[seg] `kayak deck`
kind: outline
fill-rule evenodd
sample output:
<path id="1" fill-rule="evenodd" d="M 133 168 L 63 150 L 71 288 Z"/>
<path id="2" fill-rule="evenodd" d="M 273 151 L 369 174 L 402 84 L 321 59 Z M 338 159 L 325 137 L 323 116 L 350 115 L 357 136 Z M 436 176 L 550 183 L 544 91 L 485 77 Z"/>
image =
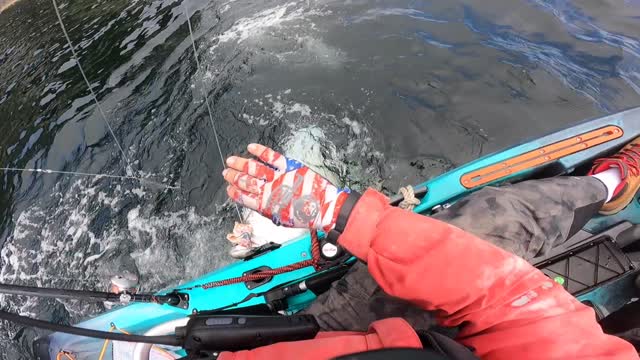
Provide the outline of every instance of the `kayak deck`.
<path id="1" fill-rule="evenodd" d="M 427 187 L 428 191 L 414 211 L 428 216 L 438 206 L 447 206 L 470 193 L 488 185 L 570 174 L 585 174 L 593 159 L 612 153 L 634 138 L 640 136 L 640 107 L 580 123 L 571 128 L 550 134 L 484 157 L 418 185 Z M 255 287 L 241 283 L 205 290 L 197 285 L 239 276 L 262 267 L 275 268 L 310 259 L 311 253 L 311 240 L 307 234 L 266 252 L 213 271 L 178 287 L 180 293 L 188 294 L 189 302 L 182 307 L 152 304 L 133 304 L 117 308 L 81 323 L 77 326 L 107 331 L 112 324 L 133 333 L 142 333 L 159 324 L 198 312 L 223 308 L 241 302 L 242 307 L 266 303 L 263 296 L 256 296 L 245 301 L 251 294 L 255 294 L 314 275 L 316 271 L 312 266 L 277 275 Z M 584 228 L 581 236 L 587 238 L 624 221 L 635 224 L 640 222 L 640 203 L 637 198 L 622 212 L 613 216 L 600 216 L 593 219 Z M 56 333 L 48 337 L 48 348 L 52 359 L 59 350 L 66 348 L 100 349 L 103 341 Z M 303 309 L 315 299 L 314 293 L 307 291 L 286 300 L 291 312 Z M 589 293 L 582 294 L 580 299 L 596 303 L 605 301 L 605 290 Z M 610 279 L 622 279 L 630 272 L 626 269 Z M 629 285 L 620 281 L 616 286 Z M 174 291 L 170 289 L 161 293 Z M 569 279 L 571 274 L 565 274 Z"/>

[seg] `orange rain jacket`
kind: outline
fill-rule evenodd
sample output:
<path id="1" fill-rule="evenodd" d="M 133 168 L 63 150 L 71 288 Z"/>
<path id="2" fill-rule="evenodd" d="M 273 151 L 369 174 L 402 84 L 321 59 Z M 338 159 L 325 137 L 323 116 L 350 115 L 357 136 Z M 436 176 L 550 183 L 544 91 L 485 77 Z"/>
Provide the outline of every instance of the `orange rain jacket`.
<path id="1" fill-rule="evenodd" d="M 426 310 L 439 310 L 439 322 L 445 326 L 457 326 L 465 323 L 457 339 L 460 343 L 474 348 L 477 355 L 483 359 L 639 359 L 633 346 L 620 338 L 604 334 L 596 321 L 594 311 L 578 301 L 561 287 L 524 260 L 462 230 L 434 219 L 389 206 L 387 198 L 373 190 L 368 190 L 354 207 L 344 232 L 339 241 L 342 246 L 368 265 L 369 271 L 384 291 L 393 296 L 407 300 Z M 368 333 L 348 332 L 320 332 L 314 340 L 280 343 L 251 350 L 221 354 L 220 360 L 247 360 L 260 359 L 299 360 L 328 359 L 342 355 L 383 348 L 402 347 L 421 347 L 421 341 L 409 324 L 399 317 L 372 322 Z"/>

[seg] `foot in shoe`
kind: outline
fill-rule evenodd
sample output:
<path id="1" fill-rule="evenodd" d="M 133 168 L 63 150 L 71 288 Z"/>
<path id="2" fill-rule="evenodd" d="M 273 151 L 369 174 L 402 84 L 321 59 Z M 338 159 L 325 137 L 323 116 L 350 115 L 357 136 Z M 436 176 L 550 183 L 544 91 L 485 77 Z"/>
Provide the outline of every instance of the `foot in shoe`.
<path id="1" fill-rule="evenodd" d="M 604 215 L 611 215 L 619 212 L 629 205 L 640 188 L 640 137 L 635 139 L 625 146 L 621 151 L 610 157 L 598 159 L 594 162 L 594 166 L 588 175 L 593 175 L 601 173 L 610 169 L 617 169 L 620 173 L 621 182 L 614 188 L 613 195 L 609 201 L 603 205 L 600 213 Z"/>

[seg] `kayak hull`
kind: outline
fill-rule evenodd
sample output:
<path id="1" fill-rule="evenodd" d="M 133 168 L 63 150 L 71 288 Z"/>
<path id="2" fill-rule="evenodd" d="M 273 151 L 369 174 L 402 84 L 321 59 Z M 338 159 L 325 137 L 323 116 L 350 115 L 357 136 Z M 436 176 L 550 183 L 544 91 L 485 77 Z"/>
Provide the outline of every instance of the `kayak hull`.
<path id="1" fill-rule="evenodd" d="M 593 159 L 612 153 L 634 138 L 640 136 L 640 107 L 611 115 L 583 122 L 570 128 L 547 135 L 481 158 L 420 184 L 427 187 L 428 191 L 414 211 L 428 216 L 438 206 L 446 206 L 484 186 L 566 174 L 584 173 Z M 141 334 L 155 326 L 196 312 L 220 309 L 240 302 L 252 293 L 258 293 L 314 275 L 316 269 L 309 267 L 275 276 L 265 283 L 251 289 L 242 283 L 205 290 L 197 286 L 204 283 L 236 277 L 261 267 L 275 268 L 310 259 L 311 253 L 311 241 L 309 235 L 305 235 L 286 243 L 274 250 L 230 265 L 211 272 L 178 287 L 179 292 L 189 295 L 189 302 L 183 307 L 153 304 L 130 304 L 96 316 L 77 325 L 81 327 L 107 331 L 114 325 L 125 331 Z M 55 333 L 46 338 L 48 358 L 54 359 L 59 351 L 72 349 L 78 354 L 83 354 L 76 359 L 96 359 L 104 341 Z M 622 213 L 611 216 L 599 216 L 592 219 L 583 230 L 593 235 L 624 221 L 635 224 L 640 222 L 640 202 L 637 197 Z M 309 291 L 288 299 L 289 311 L 294 312 L 304 308 L 316 298 L 314 294 Z M 263 297 L 258 296 L 242 303 L 242 307 L 266 303 Z M 605 295 L 594 294 L 582 296 L 596 302 Z M 481 182 L 489 180 L 477 186 L 468 182 Z"/>

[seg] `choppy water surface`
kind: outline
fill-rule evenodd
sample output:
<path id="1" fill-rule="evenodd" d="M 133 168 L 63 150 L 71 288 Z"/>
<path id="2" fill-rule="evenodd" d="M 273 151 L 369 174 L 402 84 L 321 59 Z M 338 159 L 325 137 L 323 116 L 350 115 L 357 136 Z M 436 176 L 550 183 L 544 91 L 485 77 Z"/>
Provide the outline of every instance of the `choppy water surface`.
<path id="1" fill-rule="evenodd" d="M 416 183 L 479 156 L 586 118 L 640 105 L 640 4 L 636 1 L 408 1 L 303 1 L 193 0 L 188 2 L 203 68 L 196 69 L 182 0 L 150 1 L 60 1 L 61 12 L 83 66 L 136 175 L 181 188 L 173 191 L 128 180 L 14 172 L 0 174 L 0 200 L 1 282 L 101 289 L 110 275 L 121 270 L 138 271 L 148 291 L 174 284 L 229 262 L 225 235 L 234 221 L 234 211 L 226 202 L 220 174 L 222 169 L 200 89 L 204 88 L 211 98 L 224 154 L 241 153 L 248 142 L 267 143 L 321 169 L 335 181 L 358 189 L 371 186 L 394 192 L 401 184 Z M 124 175 L 124 160 L 91 99 L 57 23 L 50 0 L 22 0 L 0 12 L 0 166 L 38 168 Z M 3 297 L 3 307 L 41 318 L 72 322 L 101 309 L 98 305 L 74 302 Z M 29 358 L 24 347 L 35 333 L 4 324 L 1 353 L 8 359 Z M 11 2 L 0 0 L 0 9 Z"/>

